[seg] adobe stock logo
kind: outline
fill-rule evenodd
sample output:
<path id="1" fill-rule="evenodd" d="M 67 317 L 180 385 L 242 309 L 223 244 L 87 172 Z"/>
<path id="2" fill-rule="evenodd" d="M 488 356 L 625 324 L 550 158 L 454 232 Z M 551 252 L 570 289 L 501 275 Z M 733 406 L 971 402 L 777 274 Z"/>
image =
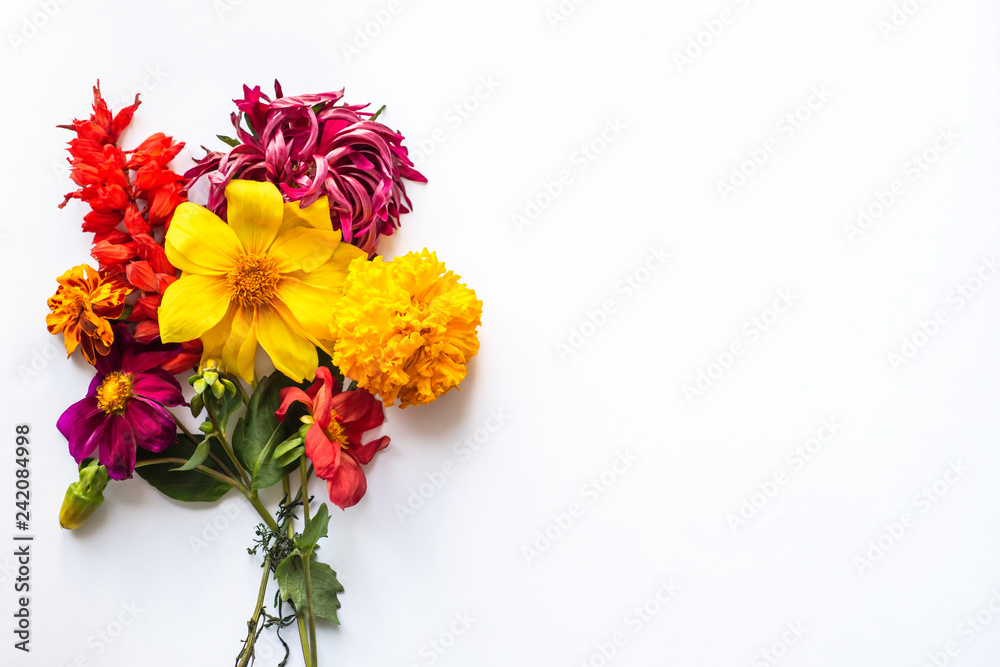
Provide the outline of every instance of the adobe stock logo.
<path id="1" fill-rule="evenodd" d="M 746 151 L 746 159 L 733 166 L 727 179 L 716 181 L 716 188 L 725 203 L 749 182 L 771 159 L 782 147 L 793 139 L 819 111 L 823 109 L 834 95 L 825 85 L 812 86 L 804 103 L 789 111 L 775 123 L 776 136 L 769 137 L 760 146 L 751 148 Z"/>
<path id="2" fill-rule="evenodd" d="M 905 511 L 895 519 L 883 524 L 883 532 L 868 542 L 866 550 L 861 554 L 854 557 L 854 564 L 858 572 L 862 575 L 885 557 L 917 525 L 920 520 L 950 492 L 952 488 L 970 472 L 970 468 L 963 464 L 961 460 L 956 459 L 948 462 L 949 468 L 935 481 L 926 485 L 912 497 L 911 502 L 916 511 Z"/>
<path id="3" fill-rule="evenodd" d="M 587 342 L 599 332 L 619 310 L 621 303 L 627 302 L 665 266 L 671 255 L 662 248 L 650 247 L 646 259 L 636 268 L 622 276 L 615 284 L 613 289 L 615 297 L 605 299 L 598 308 L 586 311 L 585 320 L 570 327 L 569 336 L 566 342 L 560 341 L 555 344 L 555 349 L 561 361 L 565 363 L 585 346 Z"/>
<path id="4" fill-rule="evenodd" d="M 733 341 L 720 353 L 713 354 L 712 360 L 703 368 L 699 368 L 694 382 L 684 384 L 681 389 L 690 406 L 692 405 L 707 392 L 733 368 L 737 360 L 743 356 L 749 348 L 760 340 L 763 334 L 770 330 L 796 303 L 799 297 L 787 290 L 779 290 L 770 306 L 763 309 L 759 315 L 751 318 L 744 323 L 740 330 L 742 337 Z"/>

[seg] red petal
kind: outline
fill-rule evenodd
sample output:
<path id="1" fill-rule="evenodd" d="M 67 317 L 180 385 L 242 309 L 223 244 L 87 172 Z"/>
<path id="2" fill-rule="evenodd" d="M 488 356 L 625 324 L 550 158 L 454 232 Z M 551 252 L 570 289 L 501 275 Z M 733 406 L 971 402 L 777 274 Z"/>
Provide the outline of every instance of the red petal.
<path id="1" fill-rule="evenodd" d="M 159 282 L 155 273 L 149 263 L 143 260 L 130 262 L 126 268 L 126 277 L 132 285 L 146 292 L 156 292 L 159 286 Z"/>

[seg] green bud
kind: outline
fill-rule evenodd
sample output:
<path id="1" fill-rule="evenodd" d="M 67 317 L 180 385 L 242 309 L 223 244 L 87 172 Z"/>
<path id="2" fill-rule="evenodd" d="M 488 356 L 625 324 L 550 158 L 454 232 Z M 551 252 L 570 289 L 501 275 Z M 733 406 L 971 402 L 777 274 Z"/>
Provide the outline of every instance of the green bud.
<path id="1" fill-rule="evenodd" d="M 197 378 L 193 384 L 195 392 L 199 395 L 203 393 L 206 389 L 208 385 L 206 381 L 202 378 Z"/>
<path id="2" fill-rule="evenodd" d="M 88 458 L 82 462 L 79 469 L 80 479 L 69 486 L 66 493 L 59 517 L 61 528 L 73 530 L 81 526 L 104 501 L 103 491 L 107 485 L 110 479 L 105 466 L 99 464 L 96 459 Z"/>
<path id="3" fill-rule="evenodd" d="M 201 432 L 205 433 L 209 433 L 213 431 L 214 427 L 212 423 L 208 421 L 205 421 L 200 424 L 198 428 Z"/>
<path id="4" fill-rule="evenodd" d="M 211 384 L 211 389 L 213 394 L 217 399 L 221 399 L 225 393 L 226 390 L 224 386 L 221 382 L 216 382 L 213 384 Z"/>
<path id="5" fill-rule="evenodd" d="M 226 391 L 230 397 L 234 397 L 237 393 L 237 389 L 234 383 L 227 379 L 223 379 L 222 382 L 225 387 Z"/>
<path id="6" fill-rule="evenodd" d="M 217 372 L 213 370 L 206 370 L 202 376 L 209 386 L 214 386 L 217 381 L 218 381 L 219 377 Z"/>
<path id="7" fill-rule="evenodd" d="M 202 376 L 196 374 L 188 377 L 187 381 L 188 381 L 189 385 L 193 386 L 197 380 Z"/>
<path id="8" fill-rule="evenodd" d="M 193 416 L 197 418 L 201 413 L 204 407 L 204 400 L 202 394 L 199 393 L 194 396 L 191 401 L 190 405 L 190 409 Z"/>

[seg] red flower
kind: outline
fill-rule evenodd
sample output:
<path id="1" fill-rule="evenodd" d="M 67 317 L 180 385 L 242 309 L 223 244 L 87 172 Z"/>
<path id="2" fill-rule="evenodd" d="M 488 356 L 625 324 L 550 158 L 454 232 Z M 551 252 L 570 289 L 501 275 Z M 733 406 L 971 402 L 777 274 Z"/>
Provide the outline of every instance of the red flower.
<path id="1" fill-rule="evenodd" d="M 140 102 L 137 95 L 133 104 L 113 115 L 101 93 L 99 83 L 94 88 L 93 112 L 88 120 L 74 120 L 71 125 L 59 126 L 74 131 L 77 136 L 69 142 L 71 177 L 80 189 L 66 195 L 60 209 L 71 199 L 78 199 L 89 205 L 91 211 L 84 216 L 83 230 L 94 234 L 93 256 L 98 262 L 101 271 L 120 280 L 138 293 L 139 298 L 128 319 L 137 324 L 135 332 L 137 339 L 147 342 L 158 336 L 157 310 L 162 292 L 176 277 L 176 270 L 168 260 L 160 239 L 176 207 L 185 200 L 183 178 L 167 167 L 185 145 L 159 132 L 150 136 L 132 151 L 125 151 L 118 144 L 121 133 L 129 125 Z M 199 340 L 185 344 L 176 358 L 164 364 L 163 368 L 178 373 L 197 365 L 201 348 Z"/>
<path id="2" fill-rule="evenodd" d="M 310 424 L 304 439 L 306 454 L 313 463 L 317 476 L 326 480 L 331 501 L 343 509 L 357 504 L 366 492 L 367 482 L 361 465 L 369 463 L 377 452 L 389 444 L 390 439 L 387 435 L 362 444 L 363 433 L 382 425 L 384 418 L 382 406 L 373 395 L 362 389 L 343 391 L 327 367 L 320 367 L 316 373 L 316 381 L 306 392 L 294 386 L 281 391 L 282 404 L 275 414 L 283 422 L 287 411 L 293 403 L 300 402 L 306 406 L 310 416 L 303 417 L 303 422 Z"/>

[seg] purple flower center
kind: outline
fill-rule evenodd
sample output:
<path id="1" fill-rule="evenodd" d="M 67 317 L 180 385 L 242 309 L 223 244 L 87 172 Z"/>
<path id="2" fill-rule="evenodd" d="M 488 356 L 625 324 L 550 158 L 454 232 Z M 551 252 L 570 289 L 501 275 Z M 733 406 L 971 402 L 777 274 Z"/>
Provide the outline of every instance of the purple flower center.
<path id="1" fill-rule="evenodd" d="M 129 376 L 119 371 L 115 371 L 108 374 L 97 389 L 97 399 L 98 407 L 106 413 L 121 412 L 132 395 L 132 382 Z"/>

